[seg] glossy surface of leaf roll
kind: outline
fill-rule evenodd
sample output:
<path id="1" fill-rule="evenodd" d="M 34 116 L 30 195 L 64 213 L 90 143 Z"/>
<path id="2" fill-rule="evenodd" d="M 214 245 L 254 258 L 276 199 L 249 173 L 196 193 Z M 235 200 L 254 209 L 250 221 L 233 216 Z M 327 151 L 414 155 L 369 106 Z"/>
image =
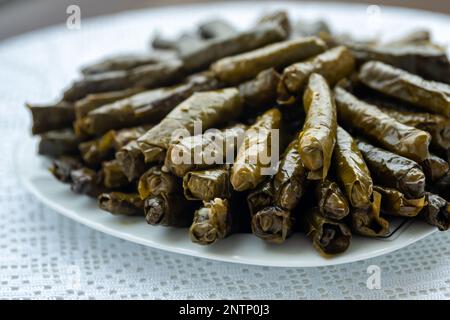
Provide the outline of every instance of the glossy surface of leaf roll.
<path id="1" fill-rule="evenodd" d="M 450 117 L 450 86 L 446 84 L 425 80 L 418 76 L 380 62 L 374 61 L 364 63 L 359 73 L 359 78 L 364 84 L 373 89 L 408 102 L 426 109 L 430 112 Z"/>
<path id="2" fill-rule="evenodd" d="M 157 196 L 163 193 L 167 193 L 165 194 L 180 192 L 182 191 L 181 186 L 181 181 L 170 173 L 166 173 L 161 170 L 161 166 L 154 166 L 148 170 L 140 177 L 138 185 L 138 191 L 141 198 L 145 199 L 151 196 Z"/>
<path id="3" fill-rule="evenodd" d="M 271 243 L 282 244 L 293 232 L 294 221 L 290 211 L 274 206 L 270 206 L 259 211 L 254 215 L 252 216 L 251 225 L 253 234 L 265 241 Z"/>
<path id="4" fill-rule="evenodd" d="M 192 135 L 194 128 L 194 124 L 200 121 L 203 130 L 217 126 L 238 117 L 242 110 L 242 101 L 236 88 L 228 88 L 214 91 L 202 92 L 194 93 L 191 97 L 181 103 L 174 109 L 157 125 L 151 129 L 138 140 L 138 144 L 145 157 L 145 162 L 164 161 L 165 153 L 176 130 L 185 130 Z"/>
<path id="5" fill-rule="evenodd" d="M 219 198 L 225 199 L 231 197 L 230 170 L 226 165 L 225 167 L 200 171 L 189 171 L 183 178 L 183 188 L 185 197 L 189 200 L 197 200 L 210 201 Z"/>
<path id="6" fill-rule="evenodd" d="M 61 129 L 71 127 L 72 123 L 75 119 L 74 105 L 72 103 L 61 101 L 53 105 L 39 105 L 27 103 L 26 106 L 30 111 L 32 116 L 32 134 L 39 134 L 44 133 L 48 131 Z"/>
<path id="7" fill-rule="evenodd" d="M 275 191 L 273 187 L 272 180 L 268 179 L 262 183 L 255 189 L 251 190 L 247 196 L 247 203 L 250 213 L 252 216 L 261 210 L 272 205 L 275 194 Z"/>
<path id="8" fill-rule="evenodd" d="M 210 64 L 222 58 L 229 56 L 256 49 L 272 43 L 286 39 L 287 35 L 285 31 L 278 25 L 274 23 L 266 23 L 249 30 L 236 33 L 227 37 L 214 38 L 203 43 L 202 45 L 183 53 L 181 57 L 184 63 L 185 70 L 199 70 L 208 68 Z"/>
<path id="9" fill-rule="evenodd" d="M 441 231 L 447 231 L 450 227 L 450 203 L 441 197 L 435 194 L 427 193 L 426 198 L 427 204 L 420 214 L 427 223 L 433 226 L 435 226 Z"/>
<path id="10" fill-rule="evenodd" d="M 275 103 L 276 99 L 276 92 L 278 83 L 280 79 L 280 75 L 272 68 L 262 71 L 253 79 L 243 83 L 239 86 L 239 90 L 241 97 L 245 104 L 247 106 L 253 109 L 260 109 L 271 104 Z"/>
<path id="11" fill-rule="evenodd" d="M 231 183 L 235 191 L 242 191 L 255 188 L 264 178 L 263 170 L 271 168 L 271 164 L 266 162 L 271 160 L 272 140 L 273 129 L 280 129 L 281 119 L 281 112 L 274 108 L 267 111 L 257 119 L 255 123 L 246 131 L 244 140 L 240 147 L 231 172 Z"/>
<path id="12" fill-rule="evenodd" d="M 323 52 L 326 48 L 325 42 L 313 36 L 308 38 L 300 38 L 272 44 L 255 50 L 234 56 L 224 58 L 214 63 L 210 68 L 218 78 L 223 81 L 230 84 L 235 84 L 253 78 L 260 72 L 269 68 L 279 69 L 299 61 L 306 59 Z"/>
<path id="13" fill-rule="evenodd" d="M 403 193 L 407 198 L 419 198 L 423 196 L 425 189 L 425 175 L 419 165 L 415 162 L 411 160 L 380 148 L 375 147 L 363 141 L 359 141 L 358 146 L 370 171 L 375 184 L 396 189 Z"/>
<path id="14" fill-rule="evenodd" d="M 163 52 L 159 51 L 159 52 L 146 53 L 138 54 L 126 54 L 109 57 L 104 59 L 100 61 L 87 66 L 81 69 L 81 72 L 85 75 L 89 75 L 103 73 L 111 71 L 130 70 L 140 66 L 154 64 L 159 63 L 165 60 L 174 59 L 175 55 L 170 53 L 169 51 Z"/>
<path id="15" fill-rule="evenodd" d="M 320 212 L 324 217 L 335 220 L 340 220 L 344 218 L 349 214 L 350 210 L 349 204 L 347 199 L 338 184 L 328 179 L 316 183 L 315 190 L 315 196 L 317 203 L 317 207 Z"/>
<path id="16" fill-rule="evenodd" d="M 376 192 L 381 193 L 381 209 L 383 213 L 388 215 L 408 217 L 413 217 L 417 216 L 422 209 L 426 204 L 425 196 L 415 199 L 409 199 L 405 197 L 403 193 L 395 189 L 377 186 L 373 187 Z"/>
<path id="17" fill-rule="evenodd" d="M 381 205 L 382 195 L 375 191 L 373 193 L 373 202 L 369 208 L 361 209 L 355 209 L 351 210 L 350 215 L 350 219 L 353 232 L 363 236 L 372 237 L 377 237 L 386 235 L 389 231 L 389 222 L 380 216 L 381 209 Z"/>
<path id="18" fill-rule="evenodd" d="M 129 97 L 138 93 L 145 90 L 140 88 L 131 88 L 118 91 L 107 92 L 103 93 L 89 94 L 84 98 L 75 102 L 75 111 L 76 119 L 80 119 L 87 115 L 89 112 L 94 110 L 104 105 Z"/>
<path id="19" fill-rule="evenodd" d="M 287 210 L 293 210 L 297 205 L 305 193 L 308 185 L 307 176 L 307 171 L 303 165 L 301 159 L 298 149 L 298 140 L 294 139 L 289 145 L 285 151 L 280 161 L 277 172 L 273 178 L 273 185 L 275 192 L 275 202 L 277 206 Z"/>
<path id="20" fill-rule="evenodd" d="M 66 156 L 61 156 L 53 161 L 49 169 L 50 171 L 56 179 L 64 183 L 68 183 L 71 182 L 71 171 L 79 169 L 82 167 L 82 162 L 78 157 Z"/>
<path id="21" fill-rule="evenodd" d="M 71 181 L 71 190 L 76 193 L 87 195 L 91 197 L 96 197 L 100 194 L 107 191 L 103 185 L 101 176 L 91 169 L 87 168 L 80 168 L 75 170 L 71 171 L 70 177 Z"/>
<path id="22" fill-rule="evenodd" d="M 140 66 L 127 71 L 111 71 L 98 74 L 88 75 L 81 79 L 73 83 L 71 87 L 64 92 L 64 100 L 72 102 L 83 98 L 88 94 L 112 91 L 118 91 L 133 87 L 142 88 L 152 88 L 170 84 L 177 80 L 182 74 L 183 63 L 178 60 L 171 60 L 160 63 Z"/>
<path id="23" fill-rule="evenodd" d="M 176 227 L 187 227 L 191 225 L 197 203 L 186 199 L 185 198 L 182 193 L 169 193 L 171 194 L 161 193 L 160 195 L 147 198 L 144 202 L 144 208 L 146 220 L 149 224 Z"/>
<path id="24" fill-rule="evenodd" d="M 196 135 L 183 138 L 170 144 L 165 157 L 164 165 L 164 169 L 169 171 L 179 177 L 183 177 L 188 171 L 196 171 L 210 168 L 225 163 L 231 155 L 234 161 L 235 154 L 241 143 L 245 132 L 246 126 L 242 124 L 238 124 L 220 131 L 218 130 L 210 131 L 201 135 Z"/>
<path id="25" fill-rule="evenodd" d="M 210 245 L 228 236 L 231 232 L 232 222 L 231 211 L 229 200 L 217 198 L 210 201 L 205 201 L 200 209 L 196 210 L 194 214 L 194 218 L 192 224 L 189 229 L 189 235 L 192 242 L 203 245 Z"/>
<path id="26" fill-rule="evenodd" d="M 80 143 L 80 139 L 77 137 L 72 129 L 62 129 L 60 130 L 52 130 L 40 135 L 40 140 L 38 148 L 38 153 L 42 155 L 50 156 L 55 157 L 66 155 L 74 154 L 78 153 L 78 144 Z"/>
<path id="27" fill-rule="evenodd" d="M 310 75 L 314 73 L 317 73 L 323 76 L 328 82 L 330 86 L 334 86 L 339 80 L 348 76 L 354 70 L 354 60 L 352 55 L 348 49 L 342 46 L 339 46 L 316 56 L 305 61 L 296 63 L 284 69 L 281 80 L 278 87 L 278 101 L 283 104 L 287 103 L 288 104 L 293 102 L 297 96 L 301 95 L 308 82 Z"/>
<path id="28" fill-rule="evenodd" d="M 407 44 L 396 46 L 389 45 L 377 46 L 369 46 L 365 45 L 351 46 L 351 50 L 357 60 L 361 63 L 371 61 L 380 61 L 397 67 L 412 73 L 417 74 L 427 79 L 433 80 L 446 83 L 450 83 L 450 64 L 445 51 L 441 48 L 428 44 Z"/>
<path id="29" fill-rule="evenodd" d="M 78 121 L 78 126 L 84 131 L 90 134 L 100 134 L 111 129 L 118 129 L 143 124 L 156 123 L 163 118 L 174 109 L 177 105 L 197 91 L 202 91 L 219 88 L 220 84 L 212 77 L 210 73 L 203 73 L 190 76 L 185 83 L 176 86 L 159 88 L 143 92 L 113 103 L 105 105 L 89 113 L 83 118 Z"/>
<path id="30" fill-rule="evenodd" d="M 365 208 L 370 205 L 373 189 L 373 184 L 369 169 L 365 163 L 362 155 L 358 148 L 356 141 L 342 128 L 338 126 L 337 133 L 337 140 L 334 152 L 334 166 L 337 178 L 339 182 L 343 187 L 352 207 L 359 208 Z"/>
<path id="31" fill-rule="evenodd" d="M 144 157 L 136 141 L 131 141 L 126 145 L 119 150 L 116 154 L 116 158 L 121 166 L 122 170 L 127 177 L 130 182 L 138 178 L 144 173 L 146 168 L 145 164 Z"/>
<path id="32" fill-rule="evenodd" d="M 111 189 L 125 187 L 129 185 L 129 182 L 117 160 L 113 160 L 109 161 L 106 161 L 102 163 L 101 175 L 103 180 L 103 185 L 107 188 Z"/>
<path id="33" fill-rule="evenodd" d="M 427 158 L 429 155 L 428 147 L 430 143 L 431 139 L 430 135 L 426 132 L 401 123 L 384 113 L 377 107 L 360 100 L 342 88 L 336 87 L 334 91 L 339 118 L 339 121 L 346 126 L 357 129 L 357 131 L 377 142 L 385 148 L 395 153 L 419 162 Z"/>
<path id="34" fill-rule="evenodd" d="M 113 148 L 113 143 L 114 131 L 110 131 L 97 139 L 83 142 L 79 144 L 79 151 L 83 159 L 87 164 L 92 165 L 98 165 L 103 161 L 112 158 L 114 149 Z"/>
<path id="35" fill-rule="evenodd" d="M 347 250 L 351 241 L 351 233 L 349 228 L 344 223 L 328 219 L 322 216 L 318 207 L 310 208 L 310 209 L 300 216 L 301 225 L 306 234 L 311 240 L 314 246 L 321 255 L 327 256 L 341 253 Z"/>
<path id="36" fill-rule="evenodd" d="M 337 122 L 336 115 L 336 106 L 329 87 L 325 79 L 320 74 L 312 74 L 309 81 L 303 97 L 303 103 L 306 114 L 306 119 L 303 126 L 303 129 L 299 135 L 299 140 L 298 147 L 302 162 L 305 168 L 309 169 L 308 179 L 314 180 L 325 179 L 327 175 L 331 162 L 332 155 L 336 139 Z"/>
<path id="37" fill-rule="evenodd" d="M 398 121 L 406 125 L 415 127 L 416 128 L 430 133 L 431 137 L 431 147 L 437 150 L 444 150 L 450 148 L 450 119 L 440 115 L 422 112 L 416 112 L 384 108 L 380 108 L 382 111 Z"/>
<path id="38" fill-rule="evenodd" d="M 203 23 L 199 25 L 199 31 L 202 37 L 206 39 L 224 37 L 231 36 L 237 32 L 236 28 L 229 23 L 225 20 L 221 19 L 213 19 L 215 20 L 210 20 Z"/>
<path id="39" fill-rule="evenodd" d="M 446 176 L 449 171 L 449 164 L 446 160 L 442 159 L 435 155 L 431 154 L 427 159 L 420 163 L 421 166 L 428 182 L 435 182 L 442 178 Z"/>
<path id="40" fill-rule="evenodd" d="M 110 192 L 111 193 L 103 193 L 98 196 L 98 202 L 99 208 L 105 211 L 109 212 L 114 215 L 135 216 L 142 216 L 144 212 L 144 202 L 142 201 L 137 193 Z"/>

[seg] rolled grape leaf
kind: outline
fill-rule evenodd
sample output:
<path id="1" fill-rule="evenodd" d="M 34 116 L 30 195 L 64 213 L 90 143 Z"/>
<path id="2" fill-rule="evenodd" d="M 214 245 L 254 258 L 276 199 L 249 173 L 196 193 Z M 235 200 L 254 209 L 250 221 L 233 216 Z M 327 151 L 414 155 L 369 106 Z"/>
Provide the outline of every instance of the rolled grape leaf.
<path id="1" fill-rule="evenodd" d="M 242 101 L 240 98 L 238 90 L 234 88 L 227 88 L 227 89 L 205 92 L 199 92 L 195 93 L 189 98 L 180 104 L 174 109 L 157 125 L 151 129 L 138 140 L 138 144 L 145 157 L 146 162 L 164 161 L 165 153 L 173 137 L 177 130 L 184 130 L 191 135 L 194 131 L 194 124 L 200 121 L 203 130 L 217 126 L 233 119 L 237 118 L 242 110 Z"/>
<path id="2" fill-rule="evenodd" d="M 170 144 L 167 151 L 164 163 L 164 168 L 179 177 L 183 177 L 188 171 L 197 171 L 207 169 L 222 164 L 226 163 L 230 156 L 234 159 L 236 152 L 239 147 L 245 132 L 246 126 L 242 124 L 238 124 L 220 131 L 216 130 L 199 135 L 191 136 L 183 138 Z"/>
<path id="3" fill-rule="evenodd" d="M 26 106 L 31 113 L 32 117 L 32 134 L 39 134 L 54 130 L 57 130 L 71 127 L 72 123 L 75 119 L 75 115 L 74 106 L 71 102 L 61 101 L 57 103 L 50 105 L 39 105 L 27 103 Z"/>
<path id="4" fill-rule="evenodd" d="M 328 85 L 325 79 L 321 75 L 313 73 L 310 78 L 303 97 L 303 103 L 305 111 L 307 115 L 302 130 L 299 135 L 299 141 L 298 145 L 299 151 L 303 165 L 309 170 L 308 179 L 313 180 L 325 180 L 331 163 L 332 154 L 335 146 L 337 125 L 336 112 L 336 106 Z"/>
<path id="5" fill-rule="evenodd" d="M 285 151 L 280 161 L 277 172 L 273 178 L 273 185 L 275 192 L 275 201 L 276 205 L 286 210 L 292 210 L 296 207 L 306 191 L 308 185 L 307 174 L 307 169 L 303 166 L 298 149 L 298 140 L 294 139 L 289 145 Z"/>
<path id="6" fill-rule="evenodd" d="M 267 111 L 261 116 L 255 122 L 245 133 L 244 141 L 240 147 L 231 172 L 231 183 L 235 191 L 242 191 L 255 188 L 258 184 L 262 182 L 264 178 L 263 171 L 264 167 L 268 169 L 272 167 L 270 163 L 264 163 L 266 159 L 270 161 L 272 148 L 272 139 L 273 129 L 279 129 L 281 122 L 281 112 L 274 108 Z"/>
<path id="7" fill-rule="evenodd" d="M 315 37 L 309 37 L 307 38 L 299 38 L 282 42 L 275 43 L 258 49 L 237 55 L 224 58 L 214 63 L 211 68 L 215 75 L 221 80 L 229 84 L 235 84 L 252 78 L 262 71 L 269 68 L 281 69 L 291 64 L 308 58 L 323 52 L 326 48 L 325 42 Z"/>
<path id="8" fill-rule="evenodd" d="M 427 132 L 403 124 L 384 113 L 376 106 L 365 103 L 343 89 L 336 86 L 334 91 L 340 124 L 341 123 L 348 127 L 354 128 L 364 135 L 377 142 L 385 148 L 395 153 L 414 160 L 418 162 L 422 161 L 429 156 L 428 148 L 431 138 Z"/>
<path id="9" fill-rule="evenodd" d="M 373 89 L 408 102 L 426 109 L 430 112 L 450 117 L 450 86 L 446 84 L 426 80 L 416 75 L 377 61 L 370 61 L 363 65 L 359 73 L 359 78 L 364 84 Z"/>
<path id="10" fill-rule="evenodd" d="M 273 186 L 272 179 L 269 179 L 264 182 L 260 184 L 257 188 L 249 192 L 247 197 L 247 201 L 248 207 L 252 216 L 261 210 L 265 208 L 270 206 L 273 202 L 274 196 L 275 191 Z"/>
<path id="11" fill-rule="evenodd" d="M 350 214 L 350 218 L 352 229 L 357 234 L 368 237 L 375 237 L 382 236 L 386 235 L 389 231 L 389 222 L 380 216 L 382 195 L 374 190 L 373 195 L 373 200 L 372 204 L 369 208 L 361 209 L 355 209 L 351 210 Z"/>
<path id="12" fill-rule="evenodd" d="M 317 207 L 321 214 L 326 218 L 337 220 L 341 220 L 349 214 L 350 210 L 349 204 L 347 199 L 338 184 L 328 179 L 318 182 L 315 187 L 315 196 L 317 203 Z"/>
<path id="13" fill-rule="evenodd" d="M 181 186 L 181 181 L 176 177 L 169 173 L 166 173 L 161 170 L 161 166 L 154 166 L 148 170 L 140 177 L 138 185 L 138 191 L 141 199 L 145 199 L 151 196 L 157 196 L 163 193 L 176 193 L 182 191 Z"/>
<path id="14" fill-rule="evenodd" d="M 351 230 L 343 223 L 328 219 L 322 216 L 319 208 L 314 207 L 301 214 L 299 218 L 302 228 L 320 254 L 325 256 L 329 256 L 345 252 L 349 247 L 351 240 Z"/>
<path id="15" fill-rule="evenodd" d="M 352 55 L 348 49 L 342 46 L 339 46 L 316 56 L 305 61 L 296 63 L 284 69 L 281 80 L 278 86 L 278 102 L 282 104 L 290 104 L 295 101 L 295 98 L 301 94 L 307 85 L 309 77 L 314 73 L 320 74 L 326 79 L 330 86 L 334 86 L 339 80 L 350 75 L 354 68 L 354 60 Z"/>
<path id="16" fill-rule="evenodd" d="M 71 190 L 76 193 L 81 194 L 87 195 L 91 197 L 96 197 L 100 194 L 108 191 L 104 186 L 102 182 L 102 178 L 100 174 L 93 170 L 88 168 L 79 168 L 71 171 L 70 175 L 71 185 Z"/>
<path id="17" fill-rule="evenodd" d="M 260 109 L 271 104 L 275 103 L 277 94 L 276 92 L 278 83 L 280 79 L 280 76 L 277 71 L 272 68 L 265 70 L 260 72 L 255 78 L 243 83 L 239 85 L 239 90 L 241 97 L 245 104 L 247 106 L 253 109 Z"/>
<path id="18" fill-rule="evenodd" d="M 416 162 L 398 155 L 374 146 L 363 141 L 359 141 L 358 146 L 370 171 L 375 184 L 396 189 L 403 193 L 407 198 L 419 198 L 423 196 L 425 189 L 425 175 L 422 170 L 422 169 Z"/>
<path id="19" fill-rule="evenodd" d="M 109 212 L 114 215 L 135 216 L 142 216 L 144 212 L 144 202 L 142 201 L 137 193 L 110 192 L 111 193 L 103 193 L 98 196 L 98 202 L 99 208 L 105 211 Z"/>
<path id="20" fill-rule="evenodd" d="M 185 197 L 189 200 L 196 200 L 211 201 L 217 198 L 227 199 L 231 197 L 230 173 L 229 169 L 226 165 L 225 167 L 200 171 L 189 171 L 183 178 L 183 188 Z"/>
<path id="21" fill-rule="evenodd" d="M 384 214 L 396 216 L 411 217 L 416 217 L 419 213 L 427 203 L 426 202 L 425 196 L 415 199 L 409 199 L 404 196 L 401 192 L 395 189 L 377 186 L 375 186 L 374 190 L 381 194 L 381 209 Z"/>
<path id="22" fill-rule="evenodd" d="M 144 173 L 146 168 L 145 164 L 144 157 L 136 141 L 131 141 L 120 149 L 116 154 L 116 158 L 124 173 L 130 182 L 138 178 Z"/>
<path id="23" fill-rule="evenodd" d="M 193 216 L 197 203 L 186 199 L 185 198 L 182 193 L 162 193 L 157 196 L 151 196 L 144 201 L 144 209 L 146 220 L 149 224 L 176 227 L 186 227 L 190 226 L 193 220 Z"/>
<path id="24" fill-rule="evenodd" d="M 356 141 L 342 128 L 338 126 L 337 133 L 337 141 L 333 156 L 334 156 L 334 166 L 338 180 L 343 187 L 351 205 L 356 208 L 366 208 L 370 205 L 373 189 L 373 184 L 370 172 L 357 145 Z"/>
<path id="25" fill-rule="evenodd" d="M 251 225 L 253 234 L 267 242 L 281 244 L 290 236 L 293 231 L 294 220 L 290 211 L 274 206 L 270 206 L 259 211 L 252 216 Z"/>
<path id="26" fill-rule="evenodd" d="M 71 183 L 71 171 L 79 169 L 82 167 L 82 161 L 78 157 L 68 156 L 61 156 L 53 161 L 51 166 L 49 169 L 55 178 L 64 183 Z"/>
<path id="27" fill-rule="evenodd" d="M 113 159 L 115 160 L 107 161 L 102 163 L 101 175 L 103 179 L 103 185 L 107 188 L 113 189 L 125 187 L 129 185 L 129 182 L 117 160 Z"/>
<path id="28" fill-rule="evenodd" d="M 450 227 L 450 203 L 441 197 L 435 194 L 427 193 L 426 198 L 427 204 L 420 214 L 423 219 L 429 224 L 437 227 L 441 231 L 447 231 Z"/>
<path id="29" fill-rule="evenodd" d="M 446 176 L 449 171 L 449 163 L 445 160 L 438 157 L 436 155 L 430 154 L 430 156 L 422 162 L 420 164 L 426 177 L 427 181 L 433 183 Z"/>
<path id="30" fill-rule="evenodd" d="M 79 137 L 75 134 L 73 130 L 68 128 L 68 129 L 55 130 L 49 131 L 40 135 L 40 139 L 38 147 L 38 154 L 53 157 L 57 157 L 65 155 L 74 155 L 78 153 L 78 145 L 81 141 Z"/>

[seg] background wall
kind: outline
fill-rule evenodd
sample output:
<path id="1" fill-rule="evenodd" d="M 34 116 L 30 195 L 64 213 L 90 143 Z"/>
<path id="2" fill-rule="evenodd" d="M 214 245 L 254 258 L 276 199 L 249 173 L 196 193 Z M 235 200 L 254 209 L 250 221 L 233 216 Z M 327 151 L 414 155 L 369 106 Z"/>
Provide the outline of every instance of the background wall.
<path id="1" fill-rule="evenodd" d="M 96 16 L 118 12 L 129 9 L 135 9 L 153 6 L 170 5 L 175 5 L 180 3 L 201 2 L 210 2 L 216 0 L 112 0 L 0 0 L 0 40 L 25 32 L 33 30 L 53 24 L 65 22 L 67 5 L 76 4 L 80 6 L 82 11 L 82 17 Z M 450 0 L 429 0 L 425 1 L 421 0 L 371 0 L 345 0 L 347 2 L 399 6 L 423 9 L 450 14 Z M 262 0 L 254 2 L 261 2 Z M 338 0 L 334 2 L 341 2 Z"/>

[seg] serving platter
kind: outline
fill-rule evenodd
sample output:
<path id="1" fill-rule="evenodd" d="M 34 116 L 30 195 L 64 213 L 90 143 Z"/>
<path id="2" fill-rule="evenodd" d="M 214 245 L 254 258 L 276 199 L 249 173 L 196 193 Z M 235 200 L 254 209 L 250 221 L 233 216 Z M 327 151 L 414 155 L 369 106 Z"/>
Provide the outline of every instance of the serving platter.
<path id="1" fill-rule="evenodd" d="M 228 2 L 203 5 L 184 5 L 122 13 L 118 15 L 83 21 L 81 34 L 71 33 L 61 26 L 51 28 L 21 37 L 18 41 L 29 43 L 40 41 L 51 43 L 56 40 L 63 50 L 47 54 L 51 56 L 58 54 L 59 64 L 65 67 L 50 71 L 52 85 L 50 95 L 59 91 L 76 75 L 76 70 L 85 63 L 114 53 L 145 49 L 152 31 L 157 29 L 167 34 L 175 34 L 204 19 L 221 16 L 239 27 L 244 27 L 254 21 L 262 12 L 280 8 L 286 9 L 293 19 L 304 18 L 308 20 L 324 18 L 335 31 L 350 33 L 356 37 L 394 37 L 409 30 L 421 27 L 429 28 L 437 41 L 444 44 L 450 40 L 450 27 L 447 16 L 419 11 L 394 8 L 355 5 L 298 3 L 268 3 L 260 4 L 241 2 Z M 158 249 L 199 257 L 230 262 L 268 266 L 291 267 L 309 267 L 339 264 L 362 260 L 395 251 L 434 233 L 436 229 L 419 221 L 409 222 L 398 220 L 393 222 L 391 233 L 387 238 L 372 239 L 355 236 L 348 251 L 333 258 L 324 258 L 317 253 L 304 235 L 296 234 L 281 245 L 269 245 L 250 234 L 234 235 L 209 247 L 198 246 L 190 242 L 186 229 L 169 228 L 149 226 L 143 218 L 134 218 L 113 216 L 97 208 L 96 200 L 73 194 L 68 186 L 57 181 L 48 171 L 49 161 L 37 155 L 37 140 L 29 136 L 28 128 L 24 128 L 23 139 L 16 155 L 17 172 L 26 188 L 40 200 L 59 213 L 88 226 L 116 237 Z M 47 50 L 55 50 L 55 47 L 38 46 L 36 56 L 45 56 Z M 127 32 L 133 33 L 122 41 L 110 41 Z M 29 85 L 37 80 L 31 77 Z M 82 52 L 78 56 L 72 52 Z M 30 98 L 25 96 L 24 101 Z"/>

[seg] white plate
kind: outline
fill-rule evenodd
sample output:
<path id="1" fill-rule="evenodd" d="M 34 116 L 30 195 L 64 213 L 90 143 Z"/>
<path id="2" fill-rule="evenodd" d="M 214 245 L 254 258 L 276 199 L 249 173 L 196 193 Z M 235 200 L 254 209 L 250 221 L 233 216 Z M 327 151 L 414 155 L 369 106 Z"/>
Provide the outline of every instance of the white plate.
<path id="1" fill-rule="evenodd" d="M 116 16 L 100 18 L 84 22 L 82 35 L 70 33 L 62 28 L 53 28 L 25 36 L 20 40 L 29 42 L 46 41 L 54 44 L 50 49 L 45 46 L 38 46 L 35 56 L 45 55 L 46 51 L 64 48 L 58 52 L 66 54 L 58 57 L 63 70 L 52 70 L 52 93 L 59 92 L 67 81 L 68 76 L 72 77 L 80 66 L 88 61 L 119 51 L 127 51 L 143 49 L 150 33 L 156 28 L 171 34 L 191 26 L 197 21 L 213 16 L 223 16 L 239 26 L 245 26 L 255 19 L 262 11 L 277 8 L 287 8 L 293 18 L 303 17 L 309 19 L 326 18 L 335 30 L 349 32 L 357 36 L 376 36 L 382 32 L 392 37 L 408 30 L 423 26 L 432 30 L 435 37 L 442 43 L 449 42 L 450 28 L 447 16 L 418 11 L 389 8 L 378 8 L 355 5 L 292 3 L 261 4 L 232 2 L 222 4 L 178 6 L 135 12 L 131 12 Z M 17 171 L 26 187 L 39 199 L 58 212 L 90 227 L 114 236 L 151 247 L 188 255 L 230 262 L 269 266 L 298 267 L 324 266 L 351 262 L 385 254 L 406 246 L 434 232 L 435 229 L 419 221 L 405 224 L 388 239 L 368 239 L 355 236 L 348 251 L 341 255 L 328 259 L 321 257 L 312 247 L 310 242 L 302 235 L 296 234 L 282 245 L 270 245 L 251 235 L 234 235 L 210 247 L 198 246 L 190 242 L 185 229 L 166 228 L 149 226 L 142 218 L 126 218 L 116 217 L 98 209 L 94 200 L 71 193 L 69 186 L 60 183 L 54 179 L 47 169 L 48 161 L 36 155 L 36 141 L 24 133 L 24 142 L 19 148 L 16 161 Z M 113 41 L 120 33 L 129 31 L 129 37 L 120 37 L 121 41 Z M 75 55 L 82 46 L 81 54 Z"/>

